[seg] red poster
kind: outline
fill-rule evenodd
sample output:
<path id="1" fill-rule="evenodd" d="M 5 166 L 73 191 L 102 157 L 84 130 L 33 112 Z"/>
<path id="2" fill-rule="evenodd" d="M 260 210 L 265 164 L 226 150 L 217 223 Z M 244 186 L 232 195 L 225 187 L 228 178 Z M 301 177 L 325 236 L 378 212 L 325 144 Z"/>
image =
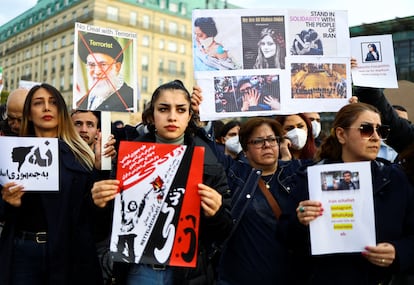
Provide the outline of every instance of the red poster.
<path id="1" fill-rule="evenodd" d="M 135 263 L 158 264 L 192 267 L 196 266 L 198 247 L 198 234 L 200 215 L 200 201 L 197 184 L 202 182 L 204 147 L 190 147 L 183 145 L 171 145 L 163 144 L 121 141 L 119 149 L 117 171 L 117 179 L 121 181 L 120 191 L 115 199 L 111 245 L 111 250 L 115 261 Z"/>

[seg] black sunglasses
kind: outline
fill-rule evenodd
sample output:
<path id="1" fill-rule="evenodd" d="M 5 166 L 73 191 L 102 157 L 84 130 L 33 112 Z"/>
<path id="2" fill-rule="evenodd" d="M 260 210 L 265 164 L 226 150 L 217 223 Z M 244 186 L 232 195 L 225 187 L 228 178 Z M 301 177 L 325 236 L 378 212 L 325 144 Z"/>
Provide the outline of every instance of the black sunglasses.
<path id="1" fill-rule="evenodd" d="M 350 128 L 354 128 L 359 129 L 362 138 L 366 138 L 368 139 L 372 137 L 374 133 L 374 129 L 375 130 L 381 140 L 386 140 L 390 132 L 390 127 L 387 125 L 380 125 L 375 127 L 371 124 L 367 123 L 363 123 L 358 127 L 347 127 Z"/>

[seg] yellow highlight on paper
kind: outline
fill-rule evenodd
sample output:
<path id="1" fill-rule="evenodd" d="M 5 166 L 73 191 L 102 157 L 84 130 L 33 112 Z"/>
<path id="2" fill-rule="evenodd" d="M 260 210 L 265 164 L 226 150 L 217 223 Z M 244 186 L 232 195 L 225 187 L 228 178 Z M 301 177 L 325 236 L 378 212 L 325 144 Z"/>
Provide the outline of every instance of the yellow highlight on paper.
<path id="1" fill-rule="evenodd" d="M 354 213 L 351 211 L 344 212 L 338 211 L 337 212 L 333 212 L 331 213 L 331 217 L 332 219 L 345 218 L 352 218 L 354 217 Z"/>
<path id="2" fill-rule="evenodd" d="M 332 205 L 331 207 L 331 211 L 341 211 L 352 210 L 352 204 L 340 204 L 338 205 Z"/>
<path id="3" fill-rule="evenodd" d="M 334 224 L 334 230 L 352 230 L 353 226 L 352 224 Z"/>

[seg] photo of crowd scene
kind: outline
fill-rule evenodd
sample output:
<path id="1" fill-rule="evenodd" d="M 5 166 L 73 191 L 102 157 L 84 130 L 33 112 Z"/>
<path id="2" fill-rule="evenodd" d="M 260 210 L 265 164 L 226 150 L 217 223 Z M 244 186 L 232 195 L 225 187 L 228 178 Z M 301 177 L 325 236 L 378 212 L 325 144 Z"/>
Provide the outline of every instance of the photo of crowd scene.
<path id="1" fill-rule="evenodd" d="M 342 64 L 322 63 L 318 64 L 310 63 L 293 63 L 291 67 L 291 78 L 292 98 L 297 99 L 331 98 L 336 99 L 346 98 L 347 91 L 346 82 L 346 64 Z"/>
<path id="2" fill-rule="evenodd" d="M 215 111 L 219 113 L 224 112 L 234 112 L 257 111 L 280 110 L 280 80 L 279 75 L 251 75 L 249 76 L 234 76 L 214 77 L 215 98 Z"/>

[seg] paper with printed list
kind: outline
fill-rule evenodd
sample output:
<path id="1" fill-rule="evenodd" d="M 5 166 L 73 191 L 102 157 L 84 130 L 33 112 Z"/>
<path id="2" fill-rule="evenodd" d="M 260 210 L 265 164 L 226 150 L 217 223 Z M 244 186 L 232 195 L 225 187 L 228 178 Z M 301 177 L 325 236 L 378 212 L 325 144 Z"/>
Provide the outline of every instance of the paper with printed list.
<path id="1" fill-rule="evenodd" d="M 371 169 L 370 162 L 355 162 L 353 163 L 343 163 L 320 165 L 316 165 L 308 168 L 308 183 L 310 200 L 316 200 L 321 202 L 324 210 L 323 215 L 319 217 L 310 223 L 310 234 L 312 255 L 317 255 L 337 253 L 341 253 L 362 252 L 366 246 L 376 244 L 374 209 L 373 202 L 373 194 L 371 176 Z"/>

